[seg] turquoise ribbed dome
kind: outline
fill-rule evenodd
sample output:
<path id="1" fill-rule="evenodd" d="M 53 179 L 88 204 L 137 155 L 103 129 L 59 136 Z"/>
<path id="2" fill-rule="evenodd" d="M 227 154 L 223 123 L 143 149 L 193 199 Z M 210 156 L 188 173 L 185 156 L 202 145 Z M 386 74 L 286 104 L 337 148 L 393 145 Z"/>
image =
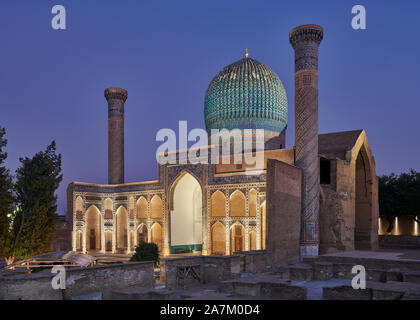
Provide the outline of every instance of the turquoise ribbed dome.
<path id="1" fill-rule="evenodd" d="M 287 127 L 288 111 L 288 106 L 286 93 L 282 83 L 278 76 L 266 65 L 254 59 L 248 58 L 244 58 L 222 69 L 214 78 L 211 82 L 207 90 L 205 100 L 205 121 L 207 132 L 210 134 L 211 129 L 262 129 L 269 130 L 281 133 Z"/>

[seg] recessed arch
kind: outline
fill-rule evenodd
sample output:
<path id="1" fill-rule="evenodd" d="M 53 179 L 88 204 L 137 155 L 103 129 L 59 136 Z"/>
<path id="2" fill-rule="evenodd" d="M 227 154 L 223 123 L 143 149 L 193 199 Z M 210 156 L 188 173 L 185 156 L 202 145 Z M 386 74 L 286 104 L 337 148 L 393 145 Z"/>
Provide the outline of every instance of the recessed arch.
<path id="1" fill-rule="evenodd" d="M 202 217 L 203 207 L 202 203 L 203 199 L 203 194 L 201 185 L 198 180 L 194 176 L 187 172 L 183 172 L 171 187 L 170 194 L 170 203 L 172 203 L 172 209 L 170 212 L 170 244 L 172 252 L 178 252 L 194 250 L 201 251 L 202 247 Z"/>
<path id="2" fill-rule="evenodd" d="M 157 222 L 153 224 L 151 228 L 151 242 L 157 244 L 160 253 L 162 251 L 163 239 L 162 226 L 158 223 Z"/>
<path id="3" fill-rule="evenodd" d="M 110 198 L 106 198 L 104 201 L 104 219 L 113 219 L 113 202 Z"/>
<path id="4" fill-rule="evenodd" d="M 87 209 L 86 214 L 86 246 L 88 250 L 100 250 L 101 246 L 101 215 L 99 209 L 94 205 L 92 205 Z"/>
<path id="5" fill-rule="evenodd" d="M 129 234 L 130 240 L 130 250 L 133 251 L 134 251 L 135 246 L 134 239 L 134 232 L 132 229 Z"/>
<path id="6" fill-rule="evenodd" d="M 354 245 L 356 250 L 371 249 L 372 212 L 372 182 L 371 165 L 364 145 L 362 145 L 358 153 L 355 163 L 355 220 Z"/>
<path id="7" fill-rule="evenodd" d="M 116 246 L 117 250 L 127 250 L 128 238 L 127 230 L 128 226 L 128 216 L 127 211 L 124 206 L 120 206 L 117 210 L 116 213 L 116 217 L 115 221 L 116 221 L 115 229 L 114 229 L 116 233 Z"/>
<path id="8" fill-rule="evenodd" d="M 135 201 L 133 196 L 132 195 L 129 199 L 129 214 L 130 220 L 133 220 L 134 218 L 134 203 Z"/>
<path id="9" fill-rule="evenodd" d="M 82 197 L 80 196 L 79 195 L 76 199 L 76 209 L 75 207 L 76 215 L 76 220 L 81 220 L 83 219 L 84 201 Z"/>
<path id="10" fill-rule="evenodd" d="M 201 189 L 203 189 L 203 186 L 199 177 L 191 171 L 187 169 L 184 169 L 183 171 L 179 173 L 172 183 L 171 186 L 169 193 L 169 209 L 171 212 L 174 208 L 174 204 L 173 202 L 174 198 L 174 194 L 175 188 L 178 183 L 184 176 L 188 174 L 198 181 L 197 182 L 201 185 Z"/>
<path id="11" fill-rule="evenodd" d="M 226 215 L 226 198 L 224 194 L 221 191 L 217 190 L 212 194 L 211 199 L 211 216 L 214 217 L 225 217 Z"/>
<path id="12" fill-rule="evenodd" d="M 112 250 L 112 231 L 110 230 L 106 230 L 105 233 L 105 249 L 107 252 L 111 252 Z"/>
<path id="13" fill-rule="evenodd" d="M 257 215 L 257 192 L 255 189 L 251 189 L 248 194 L 248 200 L 249 216 L 252 217 L 256 217 Z"/>
<path id="14" fill-rule="evenodd" d="M 82 251 L 83 247 L 83 232 L 81 230 L 77 230 L 76 233 L 76 250 L 78 251 Z"/>
<path id="15" fill-rule="evenodd" d="M 232 254 L 235 252 L 245 251 L 245 229 L 242 223 L 238 222 L 236 222 L 231 226 L 230 231 L 230 253 Z"/>
<path id="16" fill-rule="evenodd" d="M 264 201 L 261 205 L 260 207 L 261 223 L 260 222 L 261 228 L 261 250 L 265 250 L 266 248 L 266 201 Z"/>
<path id="17" fill-rule="evenodd" d="M 137 228 L 137 245 L 138 245 L 142 242 L 148 242 L 148 229 L 146 225 L 147 224 L 141 223 Z"/>
<path id="18" fill-rule="evenodd" d="M 226 253 L 226 229 L 224 225 L 219 221 L 218 221 L 212 225 L 211 230 L 211 251 L 213 255 L 225 255 Z"/>
<path id="19" fill-rule="evenodd" d="M 256 246 L 257 242 L 257 235 L 255 231 L 250 231 L 249 234 L 249 250 L 254 251 L 252 250 L 257 250 Z"/>
<path id="20" fill-rule="evenodd" d="M 148 213 L 147 215 L 148 205 L 146 198 L 142 196 L 137 200 L 136 209 L 136 218 L 139 219 L 147 219 Z"/>
<path id="21" fill-rule="evenodd" d="M 245 216 L 246 214 L 246 198 L 244 194 L 239 190 L 235 190 L 230 196 L 229 207 L 229 216 L 232 217 L 238 217 Z"/>
<path id="22" fill-rule="evenodd" d="M 163 205 L 162 200 L 159 195 L 155 195 L 151 200 L 150 204 L 151 210 L 151 218 L 154 219 L 158 219 L 162 218 L 163 212 Z"/>

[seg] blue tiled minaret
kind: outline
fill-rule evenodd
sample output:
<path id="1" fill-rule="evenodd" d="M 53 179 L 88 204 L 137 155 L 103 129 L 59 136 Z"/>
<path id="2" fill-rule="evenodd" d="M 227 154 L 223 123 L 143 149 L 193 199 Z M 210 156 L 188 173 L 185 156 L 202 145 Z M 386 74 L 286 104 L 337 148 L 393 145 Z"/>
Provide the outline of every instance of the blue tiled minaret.
<path id="1" fill-rule="evenodd" d="M 302 191 L 301 237 L 300 246 L 301 257 L 306 256 L 317 256 L 319 249 L 319 174 L 318 147 L 318 48 L 323 38 L 323 28 L 317 25 L 305 25 L 294 28 L 289 35 L 289 40 L 295 52 L 295 165 L 302 169 L 303 184 Z"/>

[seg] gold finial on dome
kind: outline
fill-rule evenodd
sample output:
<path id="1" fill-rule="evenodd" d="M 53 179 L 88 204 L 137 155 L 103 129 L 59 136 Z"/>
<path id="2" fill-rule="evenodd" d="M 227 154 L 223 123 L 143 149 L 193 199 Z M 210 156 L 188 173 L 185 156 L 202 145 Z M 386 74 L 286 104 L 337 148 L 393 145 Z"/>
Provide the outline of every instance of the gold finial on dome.
<path id="1" fill-rule="evenodd" d="M 248 54 L 249 56 L 248 52 L 247 47 L 245 50 L 245 58 L 248 58 Z"/>

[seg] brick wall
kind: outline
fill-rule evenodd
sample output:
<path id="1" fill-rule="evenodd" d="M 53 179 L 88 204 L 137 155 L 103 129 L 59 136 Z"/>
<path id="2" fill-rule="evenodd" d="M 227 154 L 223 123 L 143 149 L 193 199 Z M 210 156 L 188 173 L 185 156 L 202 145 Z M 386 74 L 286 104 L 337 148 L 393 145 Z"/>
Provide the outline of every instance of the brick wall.
<path id="1" fill-rule="evenodd" d="M 89 293 L 102 292 L 104 299 L 110 299 L 113 290 L 122 289 L 133 285 L 149 288 L 154 287 L 154 271 L 153 262 L 131 262 L 131 263 L 108 265 L 100 265 L 84 268 L 75 267 L 66 269 L 66 290 L 53 290 L 51 283 L 54 276 L 49 269 L 33 274 L 17 274 L 12 271 L 0 275 L 0 300 L 16 300 L 20 299 L 25 300 L 60 300 Z"/>

